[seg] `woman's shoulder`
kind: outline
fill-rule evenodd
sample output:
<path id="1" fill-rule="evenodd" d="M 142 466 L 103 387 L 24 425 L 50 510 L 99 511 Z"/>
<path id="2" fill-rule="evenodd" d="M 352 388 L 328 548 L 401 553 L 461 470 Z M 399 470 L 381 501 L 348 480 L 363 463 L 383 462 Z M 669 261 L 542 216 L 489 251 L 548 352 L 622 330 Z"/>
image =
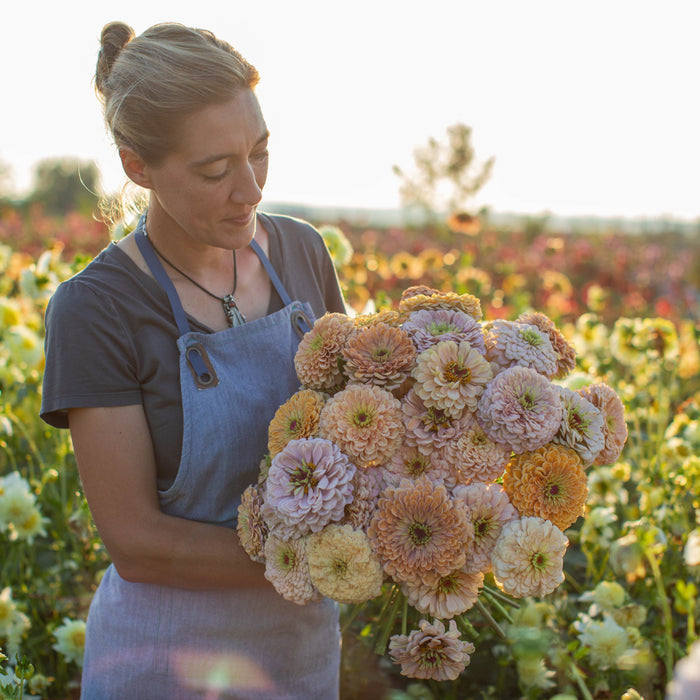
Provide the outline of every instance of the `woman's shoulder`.
<path id="1" fill-rule="evenodd" d="M 302 219 L 290 215 L 262 213 L 263 219 L 263 223 L 271 223 L 274 225 L 266 227 L 272 229 L 271 234 L 278 233 L 285 239 L 292 239 L 298 244 L 299 242 L 306 243 L 310 245 L 317 245 L 324 242 L 317 229 L 310 223 Z"/>

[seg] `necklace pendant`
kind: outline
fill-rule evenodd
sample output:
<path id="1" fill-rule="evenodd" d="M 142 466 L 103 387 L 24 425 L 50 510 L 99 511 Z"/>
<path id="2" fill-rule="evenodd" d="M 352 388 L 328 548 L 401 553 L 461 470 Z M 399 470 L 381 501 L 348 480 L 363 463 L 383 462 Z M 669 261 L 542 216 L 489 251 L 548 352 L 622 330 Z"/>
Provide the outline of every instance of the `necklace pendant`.
<path id="1" fill-rule="evenodd" d="M 230 327 L 241 325 L 246 323 L 246 318 L 239 309 L 234 299 L 233 294 L 228 294 L 221 299 L 223 307 L 225 313 Z"/>

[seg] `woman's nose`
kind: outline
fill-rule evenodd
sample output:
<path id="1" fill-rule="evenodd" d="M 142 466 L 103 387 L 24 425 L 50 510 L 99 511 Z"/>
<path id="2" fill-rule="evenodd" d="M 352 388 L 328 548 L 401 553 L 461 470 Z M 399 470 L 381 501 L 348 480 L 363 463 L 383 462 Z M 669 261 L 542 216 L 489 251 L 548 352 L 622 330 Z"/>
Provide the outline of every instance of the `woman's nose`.
<path id="1" fill-rule="evenodd" d="M 230 194 L 230 199 L 235 202 L 256 206 L 262 199 L 262 189 L 258 182 L 255 171 L 248 163 L 240 168 L 239 177 L 236 178 Z"/>

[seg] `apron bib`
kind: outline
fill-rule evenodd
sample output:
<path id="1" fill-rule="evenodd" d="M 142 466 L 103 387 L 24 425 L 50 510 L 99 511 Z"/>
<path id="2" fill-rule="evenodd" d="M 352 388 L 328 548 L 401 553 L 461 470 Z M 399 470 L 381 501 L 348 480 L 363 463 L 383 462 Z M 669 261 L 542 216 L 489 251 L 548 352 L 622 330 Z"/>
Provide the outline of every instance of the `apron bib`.
<path id="1" fill-rule="evenodd" d="M 164 700 L 226 699 L 247 700 L 332 700 L 338 697 L 340 642 L 337 604 L 327 599 L 301 607 L 282 598 L 272 587 L 218 591 L 193 591 L 171 587 L 127 582 L 110 565 L 99 586 L 89 611 L 81 698 L 85 700 L 123 699 Z M 212 334 L 192 332 L 174 288 L 142 230 L 143 218 L 135 234 L 137 243 L 154 276 L 168 294 L 179 331 L 178 344 L 183 417 L 182 455 L 176 479 L 167 490 L 158 492 L 162 511 L 181 517 L 235 528 L 242 491 L 257 480 L 260 461 L 267 450 L 267 426 L 278 408 L 299 386 L 292 360 L 306 324 L 314 320 L 309 304 L 291 300 L 266 256 L 254 240 L 252 244 L 285 306 L 265 317 Z M 275 223 L 266 216 L 265 224 L 274 228 Z"/>

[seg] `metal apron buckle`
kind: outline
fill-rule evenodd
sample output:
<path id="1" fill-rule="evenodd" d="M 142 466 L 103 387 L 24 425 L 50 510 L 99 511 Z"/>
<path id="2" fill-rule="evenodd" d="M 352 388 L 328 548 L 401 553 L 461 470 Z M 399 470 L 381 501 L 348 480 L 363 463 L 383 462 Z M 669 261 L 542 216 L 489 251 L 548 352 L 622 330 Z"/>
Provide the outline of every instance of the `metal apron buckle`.
<path id="1" fill-rule="evenodd" d="M 219 382 L 217 374 L 213 367 L 203 346 L 199 343 L 194 343 L 186 348 L 185 353 L 186 362 L 193 376 L 197 388 L 201 390 L 217 386 Z"/>
<path id="2" fill-rule="evenodd" d="M 298 307 L 292 309 L 290 317 L 293 327 L 300 339 L 302 339 L 307 332 L 311 330 L 311 324 L 308 318 L 302 309 Z"/>

